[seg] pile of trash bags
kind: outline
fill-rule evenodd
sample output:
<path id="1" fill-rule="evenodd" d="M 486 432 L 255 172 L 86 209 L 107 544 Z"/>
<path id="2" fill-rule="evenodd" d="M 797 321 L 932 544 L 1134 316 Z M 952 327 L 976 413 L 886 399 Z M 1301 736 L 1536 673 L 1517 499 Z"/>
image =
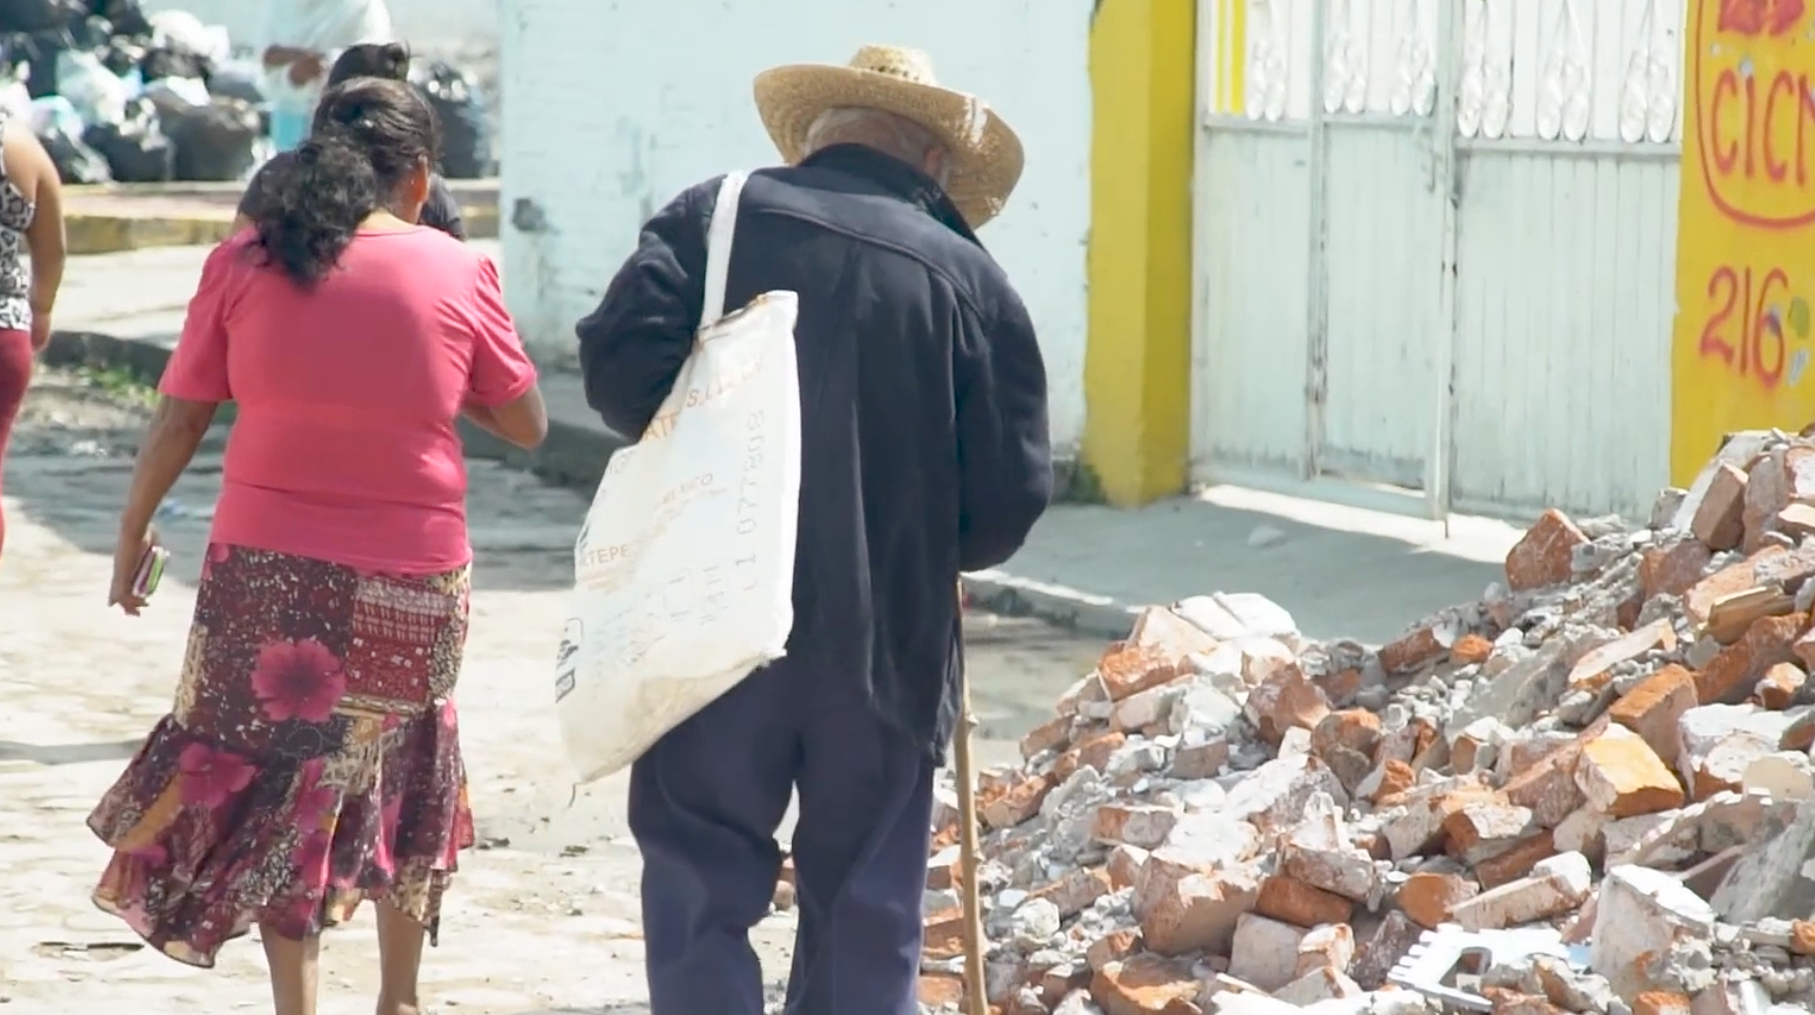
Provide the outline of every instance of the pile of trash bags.
<path id="1" fill-rule="evenodd" d="M 243 181 L 270 153 L 262 68 L 256 53 L 236 52 L 227 31 L 178 9 L 146 13 L 138 0 L 0 0 L 0 108 L 15 122 L 28 122 L 51 155 L 65 183 Z M 495 171 L 483 100 L 472 76 L 443 62 L 421 65 L 412 79 L 435 107 L 444 127 L 444 175 L 462 179 L 489 175 Z"/>

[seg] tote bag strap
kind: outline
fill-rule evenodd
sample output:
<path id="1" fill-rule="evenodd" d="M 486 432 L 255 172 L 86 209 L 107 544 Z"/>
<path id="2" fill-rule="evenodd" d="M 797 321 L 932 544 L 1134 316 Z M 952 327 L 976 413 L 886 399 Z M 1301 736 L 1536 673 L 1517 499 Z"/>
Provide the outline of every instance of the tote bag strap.
<path id="1" fill-rule="evenodd" d="M 709 328 L 723 317 L 729 264 L 736 227 L 740 197 L 746 178 L 745 172 L 734 171 L 725 175 L 720 186 L 709 226 L 707 259 L 700 329 Z"/>

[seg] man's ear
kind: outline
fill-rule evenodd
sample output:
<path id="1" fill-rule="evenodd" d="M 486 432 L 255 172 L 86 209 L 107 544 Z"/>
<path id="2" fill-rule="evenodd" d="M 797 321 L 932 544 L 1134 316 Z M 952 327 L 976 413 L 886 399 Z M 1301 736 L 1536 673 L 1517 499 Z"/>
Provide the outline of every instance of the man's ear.
<path id="1" fill-rule="evenodd" d="M 928 152 L 923 162 L 922 171 L 944 186 L 947 176 L 946 170 L 948 153 L 944 148 L 936 147 Z"/>

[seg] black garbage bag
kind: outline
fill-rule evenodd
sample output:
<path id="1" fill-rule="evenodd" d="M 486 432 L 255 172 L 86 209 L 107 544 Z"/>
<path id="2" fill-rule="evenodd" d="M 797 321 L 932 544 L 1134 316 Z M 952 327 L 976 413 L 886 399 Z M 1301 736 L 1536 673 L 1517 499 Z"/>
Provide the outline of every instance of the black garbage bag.
<path id="1" fill-rule="evenodd" d="M 124 36 L 117 36 L 106 45 L 95 50 L 95 54 L 102 64 L 112 73 L 123 78 L 127 76 L 143 62 L 147 49 L 144 44 Z"/>
<path id="2" fill-rule="evenodd" d="M 89 13 L 88 5 L 82 0 L 0 0 L 0 32 L 12 32 L 32 33 L 58 29 L 86 17 Z"/>
<path id="3" fill-rule="evenodd" d="M 443 61 L 433 61 L 423 72 L 412 74 L 412 80 L 425 94 L 438 116 L 442 132 L 441 171 L 446 178 L 472 179 L 490 176 L 493 170 L 490 132 L 487 124 L 485 103 L 475 80 L 471 75 Z"/>
<path id="4" fill-rule="evenodd" d="M 214 97 L 208 106 L 190 106 L 177 103 L 159 104 L 160 124 L 175 149 L 174 179 L 186 181 L 237 181 L 247 176 L 255 163 L 255 146 L 262 133 L 260 113 L 253 105 L 241 99 Z"/>
<path id="5" fill-rule="evenodd" d="M 117 36 L 139 39 L 149 38 L 154 30 L 142 7 L 140 0 L 88 0 L 88 7 L 91 14 L 105 18 L 112 23 Z"/>
<path id="6" fill-rule="evenodd" d="M 236 64 L 231 63 L 214 69 L 205 82 L 211 95 L 240 99 L 261 106 L 266 100 L 263 89 L 263 82 L 255 71 L 256 65 Z"/>
<path id="7" fill-rule="evenodd" d="M 106 159 L 78 138 L 73 137 L 56 127 L 52 127 L 38 137 L 53 162 L 64 184 L 94 184 L 111 182 L 112 176 Z"/>
<path id="8" fill-rule="evenodd" d="M 150 100 L 141 98 L 128 102 L 125 115 L 119 124 L 93 124 L 84 131 L 83 142 L 104 158 L 116 182 L 167 182 L 175 178 L 175 147 L 162 131 L 158 110 Z"/>
<path id="9" fill-rule="evenodd" d="M 208 84 L 212 72 L 212 62 L 204 56 L 173 48 L 155 47 L 146 50 L 139 65 L 143 79 L 147 84 L 166 78 L 197 78 Z"/>
<path id="10" fill-rule="evenodd" d="M 66 27 L 32 33 L 16 33 L 3 37 L 8 70 L 23 64 L 29 64 L 29 74 L 26 79 L 28 91 L 34 99 L 57 94 L 56 66 L 58 54 L 73 47 Z"/>

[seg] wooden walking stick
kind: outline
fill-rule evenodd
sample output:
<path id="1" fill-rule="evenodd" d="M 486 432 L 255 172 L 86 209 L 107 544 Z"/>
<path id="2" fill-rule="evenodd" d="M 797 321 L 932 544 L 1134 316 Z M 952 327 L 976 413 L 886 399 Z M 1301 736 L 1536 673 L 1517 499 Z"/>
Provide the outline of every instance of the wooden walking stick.
<path id="1" fill-rule="evenodd" d="M 965 965 L 966 1015 L 989 1015 L 985 981 L 985 951 L 978 872 L 979 866 L 978 821 L 976 812 L 975 787 L 971 755 L 972 734 L 978 724 L 970 703 L 967 679 L 961 679 L 959 721 L 954 744 L 955 774 L 960 816 L 960 852 L 962 913 L 965 925 Z M 962 624 L 964 597 L 961 581 L 957 589 L 960 620 Z"/>

